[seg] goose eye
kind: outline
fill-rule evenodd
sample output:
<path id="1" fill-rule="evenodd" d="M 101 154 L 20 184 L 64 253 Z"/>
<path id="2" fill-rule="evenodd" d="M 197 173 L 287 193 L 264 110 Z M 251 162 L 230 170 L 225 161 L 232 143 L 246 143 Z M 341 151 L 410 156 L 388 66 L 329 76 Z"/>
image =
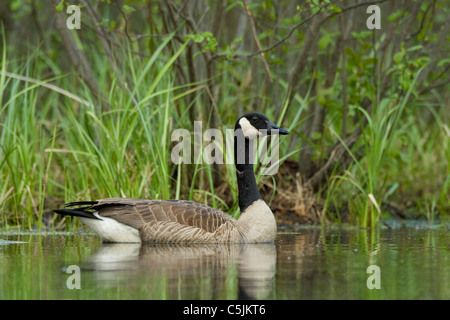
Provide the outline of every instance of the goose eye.
<path id="1" fill-rule="evenodd" d="M 251 121 L 252 119 L 252 122 L 257 122 L 258 121 L 258 117 L 254 116 L 256 117 L 252 117 Z"/>

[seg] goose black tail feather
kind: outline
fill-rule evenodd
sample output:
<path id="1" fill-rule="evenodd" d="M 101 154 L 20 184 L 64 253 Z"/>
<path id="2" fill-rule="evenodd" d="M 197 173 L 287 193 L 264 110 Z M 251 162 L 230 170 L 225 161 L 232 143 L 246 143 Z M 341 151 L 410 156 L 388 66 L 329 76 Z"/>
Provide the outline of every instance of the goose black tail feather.
<path id="1" fill-rule="evenodd" d="M 81 205 L 86 205 L 90 206 L 94 205 L 98 203 L 98 201 L 77 201 L 79 202 L 74 202 L 66 203 L 64 206 L 65 208 L 70 207 Z M 87 209 L 85 208 L 78 208 L 81 209 Z"/>
<path id="2" fill-rule="evenodd" d="M 90 206 L 87 207 L 82 207 L 74 209 L 60 209 L 52 210 L 56 213 L 65 216 L 67 215 L 70 216 L 82 217 L 92 219 L 103 220 L 93 215 L 92 211 L 86 211 L 90 209 Z"/>

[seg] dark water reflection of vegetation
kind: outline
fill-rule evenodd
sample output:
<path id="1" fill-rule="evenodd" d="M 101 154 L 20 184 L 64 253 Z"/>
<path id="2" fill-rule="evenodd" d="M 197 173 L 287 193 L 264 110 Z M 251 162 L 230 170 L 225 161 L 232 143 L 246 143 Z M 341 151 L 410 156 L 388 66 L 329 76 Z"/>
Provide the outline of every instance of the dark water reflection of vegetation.
<path id="1" fill-rule="evenodd" d="M 102 244 L 96 236 L 55 234 L 48 235 L 0 233 L 0 299 L 243 299 L 247 298 L 264 299 L 450 299 L 450 239 L 449 226 L 411 225 L 397 228 L 371 231 L 367 229 L 339 228 L 323 229 L 305 228 L 295 232 L 280 232 L 275 244 L 243 245 L 164 245 Z M 65 271 L 69 265 L 79 265 L 81 289 L 68 289 L 67 280 L 71 275 Z M 366 280 L 372 275 L 366 271 L 371 264 L 380 267 L 380 289 L 367 289 Z M 22 241 L 25 243 L 12 243 L 8 241 Z"/>

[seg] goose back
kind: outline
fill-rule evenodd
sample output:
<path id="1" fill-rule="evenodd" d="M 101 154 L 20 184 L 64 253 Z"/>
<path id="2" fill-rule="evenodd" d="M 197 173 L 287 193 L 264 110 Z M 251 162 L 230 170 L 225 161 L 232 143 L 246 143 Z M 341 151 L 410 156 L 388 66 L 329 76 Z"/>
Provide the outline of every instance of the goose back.
<path id="1" fill-rule="evenodd" d="M 111 198 L 100 200 L 90 208 L 97 211 L 100 217 L 112 218 L 121 223 L 132 227 L 139 230 L 147 223 L 165 221 L 178 223 L 182 225 L 200 228 L 208 232 L 213 232 L 219 227 L 227 221 L 237 221 L 233 218 L 220 210 L 205 205 L 190 201 L 182 200 L 148 200 L 125 198 Z"/>
<path id="2" fill-rule="evenodd" d="M 81 208 L 65 209 L 72 214 L 78 210 L 80 211 L 78 215 L 82 220 L 98 233 L 103 233 L 99 228 L 103 225 L 101 220 L 115 221 L 124 226 L 133 228 L 139 232 L 139 236 L 143 242 L 239 242 L 239 233 L 236 229 L 237 220 L 220 210 L 195 202 L 183 200 L 149 200 L 126 198 L 109 198 L 95 201 L 70 203 L 65 206 L 71 208 L 76 206 L 83 205 Z M 104 240 L 117 241 L 110 235 L 103 235 Z M 64 214 L 64 210 L 59 210 L 59 214 Z"/>

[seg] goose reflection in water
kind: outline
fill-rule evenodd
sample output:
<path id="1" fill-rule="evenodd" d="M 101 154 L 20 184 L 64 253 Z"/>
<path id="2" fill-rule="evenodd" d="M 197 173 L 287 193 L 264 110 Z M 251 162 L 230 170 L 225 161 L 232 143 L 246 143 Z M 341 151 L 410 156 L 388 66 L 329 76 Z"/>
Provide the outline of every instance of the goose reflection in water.
<path id="1" fill-rule="evenodd" d="M 87 272 L 92 272 L 98 287 L 114 287 L 119 285 L 123 287 L 131 287 L 142 286 L 144 281 L 148 287 L 161 286 L 160 290 L 167 290 L 167 299 L 227 299 L 231 298 L 246 299 L 268 299 L 273 291 L 276 261 L 276 248 L 273 243 L 263 244 L 150 244 L 144 245 L 129 243 L 104 243 L 96 252 L 87 258 L 82 265 L 82 271 Z M 150 298 L 143 295 L 143 299 Z M 238 289 L 236 293 L 236 281 Z"/>

